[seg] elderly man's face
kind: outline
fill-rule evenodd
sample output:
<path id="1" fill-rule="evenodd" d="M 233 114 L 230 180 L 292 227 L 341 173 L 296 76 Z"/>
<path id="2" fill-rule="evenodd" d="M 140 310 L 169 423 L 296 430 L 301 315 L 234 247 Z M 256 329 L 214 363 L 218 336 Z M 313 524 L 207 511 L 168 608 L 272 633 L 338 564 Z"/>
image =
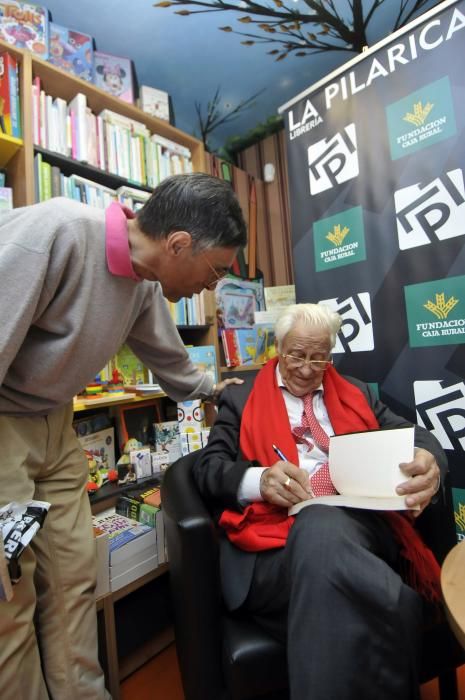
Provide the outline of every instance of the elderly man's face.
<path id="1" fill-rule="evenodd" d="M 308 361 L 315 360 L 322 361 L 330 359 L 331 345 L 329 333 L 325 332 L 320 329 L 301 325 L 297 325 L 284 337 L 279 357 L 279 367 L 285 386 L 293 395 L 301 397 L 308 393 L 315 391 L 321 384 L 323 376 L 325 370 L 317 365 L 313 365 Z M 307 361 L 302 364 L 303 359 Z"/>

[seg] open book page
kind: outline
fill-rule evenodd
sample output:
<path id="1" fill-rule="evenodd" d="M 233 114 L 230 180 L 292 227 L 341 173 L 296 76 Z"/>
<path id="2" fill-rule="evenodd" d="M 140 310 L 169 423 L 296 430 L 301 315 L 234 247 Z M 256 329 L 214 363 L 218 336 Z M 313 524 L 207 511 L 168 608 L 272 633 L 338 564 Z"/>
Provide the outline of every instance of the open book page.
<path id="1" fill-rule="evenodd" d="M 356 433 L 331 437 L 329 451 L 329 469 L 332 481 L 339 495 L 317 497 L 297 504 L 289 509 L 289 514 L 294 515 L 304 507 L 314 504 L 332 505 L 379 510 L 406 510 L 405 497 L 396 495 L 395 488 L 407 478 L 399 468 L 399 463 L 412 461 L 414 453 L 414 427 Z"/>

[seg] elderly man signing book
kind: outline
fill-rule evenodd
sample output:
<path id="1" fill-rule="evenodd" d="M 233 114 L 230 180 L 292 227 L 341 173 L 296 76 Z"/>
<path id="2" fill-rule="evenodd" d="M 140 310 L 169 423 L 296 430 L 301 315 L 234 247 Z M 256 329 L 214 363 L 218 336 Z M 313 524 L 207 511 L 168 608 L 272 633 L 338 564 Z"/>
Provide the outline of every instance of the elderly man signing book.
<path id="1" fill-rule="evenodd" d="M 253 381 L 224 390 L 217 418 L 206 449 L 194 468 L 194 476 L 201 493 L 217 515 L 222 534 L 220 563 L 224 601 L 230 610 L 245 610 L 275 637 L 287 644 L 291 700 L 393 700 L 412 700 L 418 697 L 417 661 L 424 599 L 439 600 L 439 566 L 415 529 L 415 516 L 424 510 L 438 491 L 447 464 L 443 449 L 429 432 L 415 425 L 414 456 L 399 465 L 401 480 L 393 494 L 402 498 L 404 510 L 387 511 L 315 503 L 290 516 L 289 511 L 299 503 L 338 494 L 327 463 L 330 436 L 406 427 L 410 424 L 377 399 L 367 384 L 350 377 L 342 377 L 332 365 L 331 354 L 341 322 L 340 316 L 322 305 L 300 304 L 287 307 L 275 323 L 278 357 L 268 362 Z M 377 454 L 372 457 L 371 469 L 378 470 Z"/>

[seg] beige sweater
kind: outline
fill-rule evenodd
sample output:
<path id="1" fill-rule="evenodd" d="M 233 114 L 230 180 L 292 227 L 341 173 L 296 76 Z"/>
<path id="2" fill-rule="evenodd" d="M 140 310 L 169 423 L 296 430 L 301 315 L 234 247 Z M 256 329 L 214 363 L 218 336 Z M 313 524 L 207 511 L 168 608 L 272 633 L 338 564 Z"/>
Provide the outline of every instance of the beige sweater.
<path id="1" fill-rule="evenodd" d="M 159 283 L 147 281 L 136 282 L 128 278 L 113 276 L 107 268 L 105 249 L 105 224 L 103 211 L 63 198 L 56 198 L 33 206 L 17 209 L 0 216 L 0 413 L 12 415 L 46 414 L 68 402 L 103 368 L 125 341 L 141 361 L 155 373 L 162 387 L 171 398 L 178 400 L 209 396 L 212 389 L 212 379 L 194 368 L 170 314 Z"/>

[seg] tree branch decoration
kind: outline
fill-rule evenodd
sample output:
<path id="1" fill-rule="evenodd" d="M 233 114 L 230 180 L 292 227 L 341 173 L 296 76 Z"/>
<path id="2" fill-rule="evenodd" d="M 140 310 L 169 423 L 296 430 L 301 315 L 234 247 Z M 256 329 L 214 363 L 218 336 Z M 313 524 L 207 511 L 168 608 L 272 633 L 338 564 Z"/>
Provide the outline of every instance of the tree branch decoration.
<path id="1" fill-rule="evenodd" d="M 187 16 L 193 14 L 230 11 L 241 14 L 237 21 L 250 27 L 251 31 L 239 31 L 228 25 L 219 27 L 221 31 L 234 33 L 246 38 L 241 44 L 248 47 L 255 45 L 266 44 L 275 46 L 268 52 L 277 61 L 281 61 L 291 54 L 301 57 L 331 51 L 359 53 L 369 44 L 368 37 L 369 26 L 377 10 L 388 1 L 391 8 L 396 0 L 345 0 L 345 12 L 341 10 L 341 0 L 301 0 L 299 6 L 287 3 L 283 0 L 270 0 L 270 5 L 265 1 L 243 0 L 238 4 L 221 0 L 163 0 L 153 6 L 164 8 L 186 6 L 205 9 L 176 10 L 176 15 Z M 389 34 L 407 23 L 419 11 L 424 8 L 429 0 L 397 0 L 396 13 Z"/>
<path id="2" fill-rule="evenodd" d="M 200 130 L 201 138 L 206 149 L 210 151 L 209 144 L 209 138 L 215 129 L 236 119 L 240 113 L 253 105 L 255 100 L 263 91 L 263 89 L 250 97 L 242 100 L 234 108 L 226 106 L 229 111 L 224 112 L 220 106 L 221 94 L 220 86 L 218 86 L 212 99 L 207 104 L 206 113 L 204 116 L 202 106 L 199 102 L 195 102 L 195 109 L 197 114 Z"/>

